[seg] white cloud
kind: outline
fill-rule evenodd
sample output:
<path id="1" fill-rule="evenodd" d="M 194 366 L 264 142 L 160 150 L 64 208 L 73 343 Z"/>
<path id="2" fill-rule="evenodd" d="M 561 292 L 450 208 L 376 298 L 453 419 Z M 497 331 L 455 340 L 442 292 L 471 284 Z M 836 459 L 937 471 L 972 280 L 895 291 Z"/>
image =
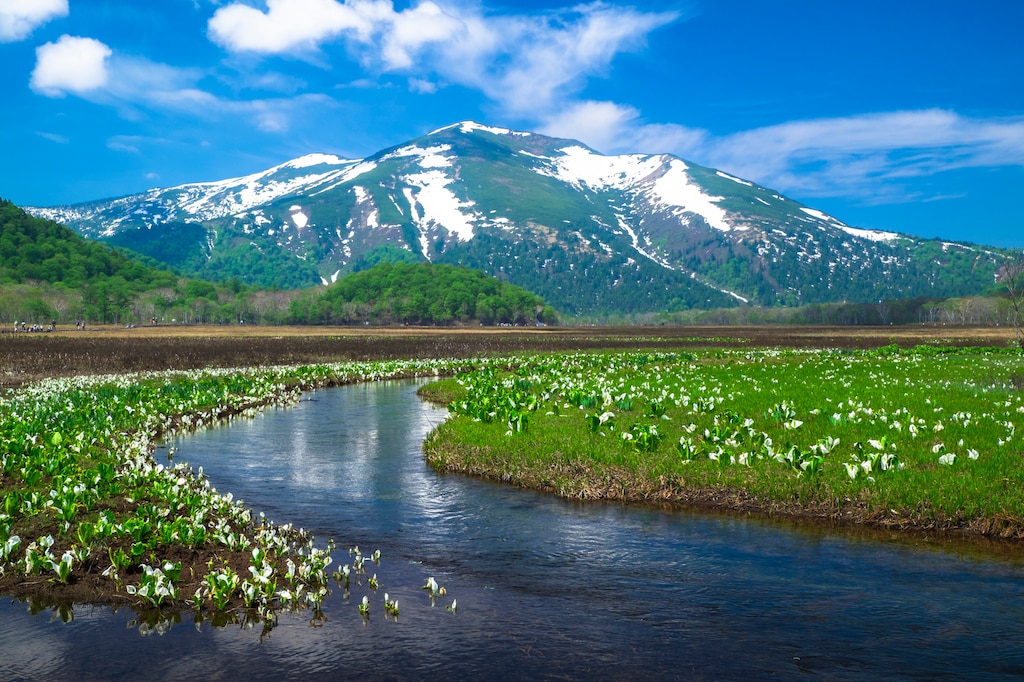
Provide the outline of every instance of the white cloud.
<path id="1" fill-rule="evenodd" d="M 676 152 L 701 146 L 708 135 L 704 132 L 673 124 L 643 124 L 638 109 L 610 102 L 583 101 L 569 106 L 544 120 L 538 131 L 551 136 L 580 140 L 599 151 L 607 153 L 657 153 Z"/>
<path id="2" fill-rule="evenodd" d="M 643 47 L 649 33 L 677 19 L 678 15 L 670 13 L 644 13 L 632 9 L 593 4 L 576 7 L 566 12 L 543 16 L 505 19 L 495 24 L 496 32 L 500 37 L 500 44 L 491 59 L 484 61 L 470 59 L 451 62 L 464 65 L 463 83 L 477 87 L 508 111 L 533 115 L 544 114 L 563 105 L 564 100 L 584 88 L 587 78 L 607 71 L 618 54 Z"/>
<path id="3" fill-rule="evenodd" d="M 678 125 L 645 123 L 636 109 L 610 102 L 581 102 L 547 118 L 540 132 L 578 139 L 606 153 L 669 152 L 778 190 L 810 197 L 819 196 L 848 197 L 871 203 L 899 202 L 914 198 L 903 184 L 908 180 L 965 168 L 1024 166 L 1024 118 L 978 119 L 939 109 L 881 113 L 791 122 L 715 137 L 706 131 Z"/>
<path id="4" fill-rule="evenodd" d="M 210 37 L 215 42 L 232 51 L 275 54 L 314 49 L 322 42 L 349 30 L 361 36 L 370 32 L 372 24 L 364 15 L 374 16 L 377 5 L 390 5 L 390 3 L 373 2 L 341 3 L 331 0 L 267 0 L 267 11 L 263 12 L 247 5 L 236 3 L 218 9 L 208 23 Z"/>
<path id="5" fill-rule="evenodd" d="M 0 0 L 0 42 L 11 42 L 24 39 L 37 27 L 55 18 L 67 16 L 69 11 L 68 0 Z"/>
<path id="6" fill-rule="evenodd" d="M 60 97 L 67 93 L 82 95 L 104 87 L 108 82 L 107 60 L 112 54 L 111 49 L 103 43 L 94 39 L 64 35 L 56 42 L 44 44 L 36 49 L 37 63 L 31 77 L 30 86 L 36 92 L 52 97 Z"/>
<path id="7" fill-rule="evenodd" d="M 183 115 L 211 121 L 228 118 L 246 121 L 259 130 L 271 133 L 282 133 L 289 130 L 294 119 L 313 110 L 324 110 L 335 106 L 334 100 L 324 95 L 308 94 L 289 97 L 243 100 L 224 98 L 199 87 L 207 73 L 197 69 L 183 69 L 117 53 L 98 40 L 64 35 L 56 43 L 48 43 L 37 49 L 37 63 L 31 79 L 31 87 L 35 92 L 50 97 L 61 97 L 70 94 L 118 109 L 124 118 L 138 119 L 145 115 Z M 109 145 L 111 149 L 132 152 L 134 147 L 116 140 Z"/>
<path id="8" fill-rule="evenodd" d="M 710 163 L 746 177 L 809 196 L 850 196 L 874 202 L 894 201 L 907 198 L 902 185 L 907 180 L 965 168 L 995 167 L 1024 164 L 1024 118 L 996 119 L 971 119 L 950 111 L 933 109 L 869 114 L 836 118 L 789 122 L 706 141 L 704 145 L 693 150 L 707 156 Z"/>
<path id="9" fill-rule="evenodd" d="M 463 29 L 464 24 L 460 19 L 447 13 L 434 3 L 427 0 L 414 8 L 397 13 L 391 12 L 389 16 L 382 16 L 383 21 L 391 25 L 385 29 L 382 56 L 389 69 L 405 69 L 414 65 L 414 56 L 429 44 L 447 41 Z"/>
<path id="10" fill-rule="evenodd" d="M 305 54 L 332 40 L 344 40 L 367 69 L 408 73 L 411 86 L 441 80 L 478 90 L 512 114 L 535 114 L 546 111 L 582 88 L 589 77 L 606 71 L 617 54 L 642 47 L 649 33 L 680 18 L 678 12 L 644 12 L 597 2 L 563 10 L 527 15 L 484 15 L 478 6 L 445 5 L 426 0 L 398 12 L 390 0 L 267 0 L 265 12 L 236 1 L 218 10 L 209 22 L 209 37 L 230 51 L 270 54 Z"/>

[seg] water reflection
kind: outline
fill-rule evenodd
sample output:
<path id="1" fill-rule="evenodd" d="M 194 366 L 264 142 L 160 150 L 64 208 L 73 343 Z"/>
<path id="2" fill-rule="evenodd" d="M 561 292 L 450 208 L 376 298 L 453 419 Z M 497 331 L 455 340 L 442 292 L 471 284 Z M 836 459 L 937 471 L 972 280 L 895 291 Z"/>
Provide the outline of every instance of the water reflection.
<path id="1" fill-rule="evenodd" d="M 181 440 L 176 458 L 203 467 L 220 490 L 231 490 L 277 522 L 290 522 L 337 541 L 336 564 L 349 561 L 345 547 L 382 550 L 378 592 L 355 587 L 348 603 L 338 589 L 325 601 L 323 622 L 311 622 L 311 613 L 281 614 L 278 626 L 261 639 L 259 626 L 172 623 L 161 637 L 140 637 L 132 614 L 76 607 L 74 622 L 29 614 L 16 602 L 0 616 L 0 678 L 67 679 L 134 677 L 181 679 L 243 676 L 259 679 L 372 676 L 376 678 L 709 678 L 762 676 L 851 678 L 990 677 L 1024 673 L 1024 569 L 1011 562 L 973 560 L 934 549 L 848 538 L 822 529 L 802 530 L 767 521 L 571 502 L 455 476 L 437 476 L 422 462 L 422 436 L 445 415 L 417 400 L 409 382 L 355 386 L 313 393 L 302 404 Z M 431 575 L 450 592 L 434 609 L 420 587 Z M 384 619 L 383 592 L 400 601 L 399 621 Z M 355 606 L 364 593 L 371 597 L 371 614 L 365 628 Z M 457 614 L 442 608 L 457 597 Z"/>

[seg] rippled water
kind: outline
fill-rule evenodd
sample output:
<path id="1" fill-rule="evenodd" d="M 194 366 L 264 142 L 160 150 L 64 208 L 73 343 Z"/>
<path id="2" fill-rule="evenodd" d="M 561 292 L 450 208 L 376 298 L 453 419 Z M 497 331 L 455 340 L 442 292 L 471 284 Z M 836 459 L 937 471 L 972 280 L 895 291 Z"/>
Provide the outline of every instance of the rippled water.
<path id="1" fill-rule="evenodd" d="M 868 541 L 820 529 L 802 530 L 761 520 L 577 503 L 455 476 L 437 476 L 422 462 L 422 436 L 445 415 L 415 398 L 415 384 L 397 381 L 313 392 L 302 404 L 181 439 L 175 459 L 203 467 L 217 488 L 232 491 L 276 522 L 291 522 L 337 541 L 336 564 L 350 562 L 345 548 L 381 549 L 380 590 L 371 597 L 371 618 L 365 626 L 354 605 L 366 590 L 355 590 L 350 604 L 337 589 L 324 604 L 325 621 L 310 625 L 310 615 L 282 615 L 279 626 L 262 639 L 258 630 L 178 623 L 161 635 L 140 636 L 131 612 L 76 606 L 73 622 L 63 623 L 52 610 L 33 617 L 21 603 L 0 604 L 0 679 L 182 679 L 319 677 L 391 679 L 450 678 L 714 679 L 747 677 L 984 679 L 1024 675 L 1024 568 L 1012 561 L 981 561 L 909 545 Z M 449 590 L 434 608 L 420 587 L 430 575 Z M 383 591 L 400 600 L 398 622 L 383 618 Z M 455 614 L 442 608 L 458 598 Z"/>

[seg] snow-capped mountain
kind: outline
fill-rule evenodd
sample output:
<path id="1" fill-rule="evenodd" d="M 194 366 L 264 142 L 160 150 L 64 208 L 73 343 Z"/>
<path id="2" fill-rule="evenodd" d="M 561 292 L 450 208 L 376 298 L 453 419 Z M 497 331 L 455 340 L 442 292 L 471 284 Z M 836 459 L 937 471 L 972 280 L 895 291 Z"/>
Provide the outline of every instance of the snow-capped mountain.
<path id="1" fill-rule="evenodd" d="M 199 276 L 292 287 L 331 282 L 343 274 L 383 260 L 422 259 L 476 267 L 530 289 L 565 312 L 644 311 L 744 304 L 768 305 L 971 294 L 993 283 L 996 258 L 985 249 L 857 228 L 754 183 L 665 154 L 606 156 L 574 141 L 462 122 L 364 159 L 348 160 L 322 154 L 305 156 L 246 177 L 153 190 L 137 195 L 67 207 L 27 209 L 33 213 L 68 225 L 84 235 L 127 246 Z"/>

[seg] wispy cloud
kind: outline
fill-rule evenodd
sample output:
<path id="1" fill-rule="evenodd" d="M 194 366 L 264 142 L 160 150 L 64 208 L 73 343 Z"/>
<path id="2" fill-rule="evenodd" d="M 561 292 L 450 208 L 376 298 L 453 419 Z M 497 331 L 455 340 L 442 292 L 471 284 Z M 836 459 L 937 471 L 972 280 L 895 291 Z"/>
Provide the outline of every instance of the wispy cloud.
<path id="1" fill-rule="evenodd" d="M 678 12 L 649 12 L 597 2 L 538 14 L 487 15 L 477 6 L 442 5 L 428 0 L 398 12 L 389 0 L 267 0 L 265 12 L 237 1 L 218 10 L 209 21 L 209 37 L 228 51 L 304 57 L 333 41 L 345 42 L 368 71 L 406 73 L 411 88 L 422 93 L 424 83 L 446 82 L 478 90 L 513 115 L 534 115 L 564 103 L 584 87 L 587 78 L 605 72 L 618 54 L 643 47 L 649 33 L 680 18 Z"/>
<path id="2" fill-rule="evenodd" d="M 130 154 L 139 154 L 140 150 L 136 146 L 116 140 L 109 140 L 107 143 L 107 148 L 114 151 L 118 151 Z"/>
<path id="3" fill-rule="evenodd" d="M 56 18 L 67 16 L 69 12 L 68 0 L 0 0 L 0 43 L 19 41 L 29 36 L 34 29 Z"/>
<path id="4" fill-rule="evenodd" d="M 558 136 L 577 138 L 606 153 L 648 152 L 670 152 L 776 189 L 810 197 L 846 197 L 866 203 L 885 203 L 928 199 L 907 190 L 909 180 L 967 168 L 1024 166 L 1024 118 L 969 118 L 951 111 L 935 109 L 881 113 L 788 122 L 717 137 L 707 131 L 673 124 L 647 124 L 637 109 L 610 102 L 581 102 L 545 119 L 541 131 Z"/>
<path id="5" fill-rule="evenodd" d="M 68 144 L 69 140 L 66 136 L 54 133 L 45 132 L 41 131 L 37 131 L 35 134 L 41 137 L 57 144 Z"/>

